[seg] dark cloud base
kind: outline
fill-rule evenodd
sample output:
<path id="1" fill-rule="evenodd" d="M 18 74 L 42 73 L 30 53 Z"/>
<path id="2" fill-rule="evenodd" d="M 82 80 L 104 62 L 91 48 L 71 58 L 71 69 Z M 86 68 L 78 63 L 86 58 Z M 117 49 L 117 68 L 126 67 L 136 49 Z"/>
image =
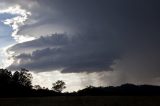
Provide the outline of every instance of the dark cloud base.
<path id="1" fill-rule="evenodd" d="M 75 36 L 71 38 L 66 37 L 70 35 L 62 34 L 54 34 L 54 35 L 41 38 L 28 42 L 20 44 L 18 44 L 10 48 L 9 50 L 14 50 L 18 49 L 20 51 L 24 51 L 27 47 L 29 51 L 29 49 L 36 48 L 38 44 L 40 50 L 36 50 L 31 53 L 25 54 L 27 53 L 23 53 L 17 56 L 15 56 L 15 60 L 13 64 L 7 68 L 11 69 L 15 69 L 19 67 L 22 67 L 39 72 L 43 71 L 62 70 L 62 72 L 90 72 L 103 71 L 107 71 L 112 70 L 110 66 L 114 63 L 114 60 L 118 59 L 120 56 L 120 51 L 118 51 L 118 44 L 117 47 L 113 48 L 112 49 L 113 45 L 111 41 L 110 41 L 111 39 L 114 43 L 114 39 L 109 37 L 105 35 L 90 35 L 90 33 L 85 34 L 87 35 L 81 35 Z M 25 46 L 26 48 L 23 47 Z"/>
<path id="2" fill-rule="evenodd" d="M 135 70 L 142 70 L 147 73 L 152 72 L 151 70 L 145 70 L 155 66 L 154 70 L 158 70 L 160 69 L 158 60 L 160 56 L 159 57 L 160 48 L 160 38 L 159 34 L 160 22 L 160 15 L 159 13 L 160 9 L 159 4 L 160 4 L 159 0 L 112 0 L 84 0 L 86 1 L 78 0 L 44 0 L 40 0 L 36 2 L 40 7 L 35 8 L 31 11 L 33 15 L 30 20 L 36 19 L 37 23 L 33 24 L 29 24 L 23 27 L 22 28 L 19 33 L 22 34 L 39 36 L 41 35 L 35 35 L 36 32 L 42 32 L 46 35 L 56 29 L 60 29 L 65 31 L 69 34 L 59 34 L 51 36 L 44 36 L 35 40 L 15 45 L 7 51 L 14 51 L 16 56 L 15 56 L 13 64 L 8 67 L 12 69 L 22 67 L 27 68 L 36 72 L 48 71 L 53 70 L 62 70 L 62 72 L 90 72 L 109 71 L 116 60 L 124 60 L 122 59 L 127 58 L 131 59 L 123 63 L 124 70 L 129 73 L 129 69 L 136 73 L 141 73 Z M 139 69 L 132 70 L 134 66 L 137 67 L 136 63 L 143 62 L 150 59 L 153 55 L 158 59 L 153 60 L 146 65 L 142 65 L 138 67 Z M 130 68 L 125 64 L 132 63 L 133 60 L 135 64 L 131 64 Z M 140 56 L 140 58 L 133 59 L 134 55 Z M 146 52 L 150 52 L 149 57 L 146 55 Z M 142 58 L 141 54 L 144 54 L 144 57 Z M 38 31 L 34 29 L 39 29 Z M 69 31 L 66 29 L 70 29 Z"/>

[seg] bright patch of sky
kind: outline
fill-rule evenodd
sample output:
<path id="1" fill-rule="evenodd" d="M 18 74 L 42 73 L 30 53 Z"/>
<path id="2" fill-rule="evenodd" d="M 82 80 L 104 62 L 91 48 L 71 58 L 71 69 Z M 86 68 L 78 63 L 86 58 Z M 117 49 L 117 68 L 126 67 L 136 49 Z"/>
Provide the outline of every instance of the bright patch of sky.
<path id="1" fill-rule="evenodd" d="M 13 30 L 12 29 L 12 28 L 6 25 L 1 21 L 5 21 L 3 20 L 14 17 L 14 15 L 6 14 L 1 14 L 0 17 L 0 68 L 3 68 L 4 64 L 3 61 L 4 61 L 6 57 L 5 56 L 4 49 L 10 45 L 15 44 L 13 43 L 17 43 L 15 41 L 11 36 Z"/>
<path id="2" fill-rule="evenodd" d="M 11 35 L 15 40 L 16 42 L 20 43 L 28 41 L 35 39 L 34 37 L 31 37 L 27 35 L 19 35 L 18 33 L 20 29 L 21 26 L 25 25 L 25 23 L 30 15 L 31 15 L 31 13 L 27 11 L 26 10 L 21 8 L 22 7 L 18 5 L 14 5 L 16 6 L 5 8 L 7 9 L 0 10 L 0 13 L 3 14 L 7 14 L 16 15 L 12 18 L 8 18 L 2 21 L 4 24 L 10 26 L 12 29 L 13 30 Z"/>
<path id="3" fill-rule="evenodd" d="M 18 33 L 21 26 L 25 25 L 25 23 L 28 18 L 31 14 L 31 13 L 21 8 L 21 6 L 17 5 L 15 6 L 9 7 L 5 9 L 0 10 L 0 68 L 4 68 L 8 66 L 10 64 L 9 59 L 8 60 L 10 54 L 6 53 L 6 48 L 7 48 L 14 44 L 19 43 L 25 42 L 28 41 L 35 39 L 34 37 L 31 37 L 27 35 L 19 35 Z"/>
<path id="4" fill-rule="evenodd" d="M 11 36 L 12 30 L 12 28 L 6 25 L 4 25 L 4 23 L 2 21 L 8 18 L 11 18 L 13 16 L 11 15 L 5 14 L 1 14 L 0 17 L 0 48 L 2 48 L 9 45 L 14 43 L 15 42 Z"/>

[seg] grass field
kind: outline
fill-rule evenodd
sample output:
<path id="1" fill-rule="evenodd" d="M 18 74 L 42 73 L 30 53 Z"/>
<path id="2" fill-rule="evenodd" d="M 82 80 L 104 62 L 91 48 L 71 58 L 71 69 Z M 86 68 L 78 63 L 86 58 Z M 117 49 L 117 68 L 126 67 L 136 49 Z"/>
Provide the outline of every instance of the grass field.
<path id="1" fill-rule="evenodd" d="M 0 106 L 160 106 L 160 96 L 103 96 L 91 97 L 86 96 L 82 97 L 53 97 L 31 98 L 1 98 L 0 101 Z"/>

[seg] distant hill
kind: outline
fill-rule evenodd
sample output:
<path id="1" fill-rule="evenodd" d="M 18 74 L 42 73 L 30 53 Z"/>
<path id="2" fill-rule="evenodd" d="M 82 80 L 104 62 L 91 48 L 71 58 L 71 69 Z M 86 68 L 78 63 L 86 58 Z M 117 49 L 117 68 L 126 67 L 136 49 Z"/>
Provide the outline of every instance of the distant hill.
<path id="1" fill-rule="evenodd" d="M 114 87 L 113 86 L 107 87 L 93 87 L 91 86 L 79 91 L 75 93 L 75 95 L 90 96 L 106 96 L 115 95 L 119 96 L 117 95 L 127 96 L 131 95 L 132 96 L 136 95 L 139 96 L 151 96 L 149 95 L 157 96 L 155 95 L 160 96 L 160 86 L 144 85 L 139 85 L 129 84 L 125 84 L 120 86 Z"/>

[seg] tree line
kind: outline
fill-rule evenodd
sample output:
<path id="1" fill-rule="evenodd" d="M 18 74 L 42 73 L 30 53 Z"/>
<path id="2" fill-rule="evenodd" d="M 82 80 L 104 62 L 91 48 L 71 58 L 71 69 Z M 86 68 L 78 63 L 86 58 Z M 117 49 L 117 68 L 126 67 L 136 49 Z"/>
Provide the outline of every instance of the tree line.
<path id="1" fill-rule="evenodd" d="M 42 87 L 39 85 L 32 85 L 32 80 L 33 78 L 31 73 L 29 73 L 29 71 L 25 69 L 21 69 L 20 71 L 10 71 L 6 69 L 0 69 L 0 97 L 16 97 L 39 96 L 37 97 L 44 96 L 99 96 L 118 95 L 124 95 L 122 96 L 129 95 L 156 95 L 160 96 L 160 86 L 142 85 L 124 84 L 120 86 L 115 87 L 111 86 L 107 87 L 99 87 L 89 86 L 84 89 L 80 90 L 76 92 L 70 92 L 72 93 L 64 92 L 62 94 L 62 92 L 66 87 L 65 81 L 59 80 L 52 84 L 52 89 L 50 90 L 47 88 Z"/>
<path id="2" fill-rule="evenodd" d="M 28 70 L 22 68 L 20 71 L 15 71 L 13 72 L 6 69 L 0 69 L 0 96 L 32 96 L 37 95 L 41 96 L 42 94 L 42 96 L 49 95 L 60 95 L 63 89 L 64 90 L 66 87 L 66 85 L 64 81 L 60 80 L 59 80 L 52 84 L 53 85 L 52 90 L 47 89 L 49 88 L 42 87 L 39 85 L 34 85 L 33 87 L 32 83 L 32 79 L 33 79 L 31 72 L 30 74 Z"/>

